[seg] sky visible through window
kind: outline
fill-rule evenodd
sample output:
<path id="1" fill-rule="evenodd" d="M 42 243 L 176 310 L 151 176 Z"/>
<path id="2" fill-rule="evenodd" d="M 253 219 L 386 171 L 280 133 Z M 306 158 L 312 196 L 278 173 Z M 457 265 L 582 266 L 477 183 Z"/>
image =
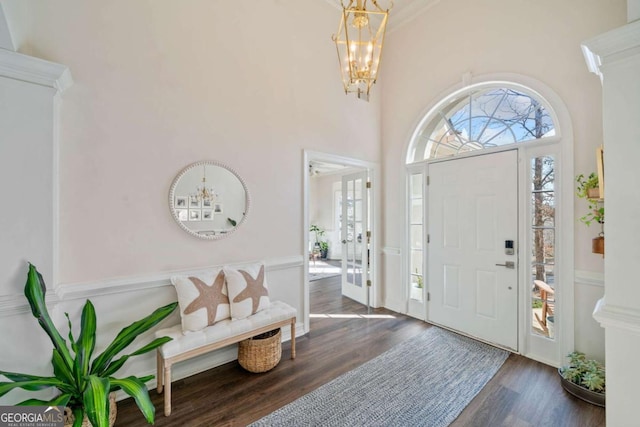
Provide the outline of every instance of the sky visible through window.
<path id="1" fill-rule="evenodd" d="M 512 88 L 501 87 L 479 89 L 471 92 L 441 108 L 430 122 L 424 127 L 416 144 L 415 161 L 427 158 L 436 158 L 456 155 L 467 152 L 549 137 L 555 135 L 555 127 L 549 113 L 541 103 L 530 95 Z"/>

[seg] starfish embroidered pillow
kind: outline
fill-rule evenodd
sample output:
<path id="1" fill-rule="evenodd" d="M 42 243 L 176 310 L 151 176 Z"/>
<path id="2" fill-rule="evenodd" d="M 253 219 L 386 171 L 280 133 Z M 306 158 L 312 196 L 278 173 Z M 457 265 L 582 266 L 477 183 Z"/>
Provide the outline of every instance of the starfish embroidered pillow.
<path id="1" fill-rule="evenodd" d="M 174 276 L 171 280 L 176 289 L 179 303 L 183 332 L 198 331 L 219 321 L 230 318 L 230 306 L 224 271 L 220 268 L 197 276 Z"/>
<path id="2" fill-rule="evenodd" d="M 268 307 L 270 304 L 267 281 L 264 272 L 264 264 L 253 264 L 236 268 L 225 267 L 224 272 L 226 276 L 231 310 L 231 316 L 233 320 L 243 319 Z"/>

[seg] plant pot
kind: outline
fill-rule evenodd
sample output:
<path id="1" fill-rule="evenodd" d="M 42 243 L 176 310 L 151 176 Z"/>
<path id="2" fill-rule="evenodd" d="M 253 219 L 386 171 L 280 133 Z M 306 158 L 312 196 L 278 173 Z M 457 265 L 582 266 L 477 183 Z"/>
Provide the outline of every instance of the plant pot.
<path id="1" fill-rule="evenodd" d="M 600 197 L 600 193 L 599 188 L 589 188 L 587 191 L 587 197 L 591 199 L 599 199 Z"/>
<path id="2" fill-rule="evenodd" d="M 605 241 L 604 236 L 599 236 L 593 239 L 592 240 L 592 252 L 598 254 L 602 254 L 604 257 L 605 249 Z"/>
<path id="3" fill-rule="evenodd" d="M 321 248 L 320 253 L 321 260 L 322 259 L 327 259 L 328 253 L 328 249 L 322 250 Z"/>
<path id="4" fill-rule="evenodd" d="M 562 386 L 567 392 L 580 399 L 597 406 L 605 407 L 605 393 L 598 393 L 576 384 L 562 377 L 560 370 L 558 368 L 558 373 L 560 377 Z"/>
<path id="5" fill-rule="evenodd" d="M 117 412 L 116 395 L 115 391 L 109 394 L 109 427 L 113 427 L 115 423 Z M 75 418 L 70 408 L 66 407 L 65 410 L 64 427 L 72 427 L 74 423 Z M 88 419 L 86 415 L 85 415 L 83 420 L 82 427 L 92 427 L 92 425 Z"/>

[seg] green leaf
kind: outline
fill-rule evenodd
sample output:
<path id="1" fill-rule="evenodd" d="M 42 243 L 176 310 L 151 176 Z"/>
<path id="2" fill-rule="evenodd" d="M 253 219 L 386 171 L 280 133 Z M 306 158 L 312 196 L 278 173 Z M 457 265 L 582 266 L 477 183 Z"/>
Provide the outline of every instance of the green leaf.
<path id="1" fill-rule="evenodd" d="M 49 315 L 45 302 L 46 286 L 41 275 L 33 264 L 29 264 L 29 270 L 26 284 L 25 285 L 25 295 L 29 303 L 32 312 L 45 332 L 48 334 L 54 346 L 60 353 L 65 364 L 70 368 L 73 360 L 70 353 L 66 342 L 62 337 L 56 328 Z"/>
<path id="2" fill-rule="evenodd" d="M 65 384 L 55 378 L 48 378 L 44 377 L 37 380 L 22 381 L 14 382 L 0 382 L 0 397 L 6 394 L 12 390 L 16 388 L 21 388 L 30 391 L 34 391 L 49 387 L 57 387 Z"/>
<path id="3" fill-rule="evenodd" d="M 136 351 L 130 354 L 122 356 L 117 360 L 110 363 L 108 367 L 104 371 L 100 373 L 103 376 L 108 376 L 112 375 L 119 370 L 130 357 L 143 354 L 153 350 L 173 339 L 170 337 L 162 337 L 156 339 L 150 343 Z"/>
<path id="4" fill-rule="evenodd" d="M 114 357 L 130 344 L 141 334 L 147 331 L 171 314 L 179 303 L 174 302 L 156 310 L 148 316 L 122 329 L 111 344 L 95 359 L 92 365 L 91 373 L 96 374 L 102 374 L 108 367 Z"/>
<path id="5" fill-rule="evenodd" d="M 68 403 L 72 396 L 69 394 L 62 394 L 51 400 L 47 401 L 36 399 L 30 399 L 17 404 L 19 406 L 67 406 Z"/>
<path id="6" fill-rule="evenodd" d="M 60 387 L 61 391 L 71 393 L 75 395 L 79 395 L 80 391 L 71 371 L 69 369 L 64 363 L 58 351 L 54 347 L 52 358 L 52 364 L 55 377 L 61 380 L 65 385 Z"/>
<path id="7" fill-rule="evenodd" d="M 110 382 L 114 386 L 120 387 L 126 394 L 134 398 L 137 405 L 149 424 L 154 424 L 155 408 L 149 396 L 147 388 L 142 380 L 133 376 L 121 379 L 110 378 Z"/>
<path id="8" fill-rule="evenodd" d="M 73 353 L 77 353 L 77 349 L 73 335 L 72 330 L 72 325 L 71 320 L 69 314 L 65 311 L 65 315 L 67 319 L 68 328 L 69 330 L 68 337 L 70 341 Z"/>
<path id="9" fill-rule="evenodd" d="M 97 322 L 96 319 L 95 308 L 91 302 L 87 300 L 83 309 L 81 320 L 81 328 L 79 336 L 75 346 L 77 350 L 74 366 L 74 373 L 79 390 L 84 390 L 84 379 L 89 373 L 89 368 L 92 355 L 95 347 Z"/>
<path id="10" fill-rule="evenodd" d="M 73 427 L 82 427 L 82 425 L 84 418 L 85 412 L 83 408 L 84 407 L 78 406 L 80 407 L 74 407 L 73 409 L 74 421 Z"/>
<path id="11" fill-rule="evenodd" d="M 110 387 L 110 381 L 106 378 L 101 378 L 94 375 L 87 376 L 87 386 L 83 395 L 83 402 L 87 417 L 94 427 L 108 427 L 109 421 L 109 406 L 108 395 Z"/>

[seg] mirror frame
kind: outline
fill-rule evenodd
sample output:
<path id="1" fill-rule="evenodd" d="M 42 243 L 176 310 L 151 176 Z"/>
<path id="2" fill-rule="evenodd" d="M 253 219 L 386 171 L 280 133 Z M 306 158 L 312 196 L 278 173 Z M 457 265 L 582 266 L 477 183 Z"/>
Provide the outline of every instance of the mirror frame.
<path id="1" fill-rule="evenodd" d="M 193 236 L 206 240 L 219 240 L 228 236 L 234 232 L 245 222 L 248 215 L 251 202 L 250 194 L 245 182 L 236 171 L 225 164 L 214 160 L 204 160 L 190 164 L 180 171 L 173 180 L 169 193 L 169 207 L 172 217 L 182 229 Z M 211 235 L 204 235 L 190 229 L 178 218 L 175 206 L 175 190 L 181 178 L 192 169 L 207 165 L 221 167 L 232 173 L 240 182 L 245 192 L 245 207 L 243 216 L 234 227 L 223 233 L 218 233 Z"/>

